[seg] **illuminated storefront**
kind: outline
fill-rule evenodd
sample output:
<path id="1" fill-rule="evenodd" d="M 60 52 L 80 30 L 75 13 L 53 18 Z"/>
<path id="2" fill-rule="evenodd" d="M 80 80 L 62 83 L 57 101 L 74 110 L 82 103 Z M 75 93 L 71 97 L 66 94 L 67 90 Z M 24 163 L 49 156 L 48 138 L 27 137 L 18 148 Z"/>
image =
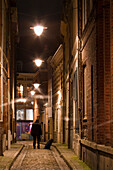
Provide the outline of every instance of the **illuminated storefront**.
<path id="1" fill-rule="evenodd" d="M 17 140 L 28 140 L 32 139 L 31 133 L 31 129 L 33 121 L 33 109 L 26 109 L 24 112 L 24 109 L 18 109 L 17 112 L 17 122 L 16 126 L 17 130 L 16 128 L 17 134 Z"/>
<path id="2" fill-rule="evenodd" d="M 32 139 L 31 132 L 32 122 L 26 121 L 22 121 L 24 122 L 17 122 L 16 126 L 17 128 L 17 140 L 27 140 Z"/>

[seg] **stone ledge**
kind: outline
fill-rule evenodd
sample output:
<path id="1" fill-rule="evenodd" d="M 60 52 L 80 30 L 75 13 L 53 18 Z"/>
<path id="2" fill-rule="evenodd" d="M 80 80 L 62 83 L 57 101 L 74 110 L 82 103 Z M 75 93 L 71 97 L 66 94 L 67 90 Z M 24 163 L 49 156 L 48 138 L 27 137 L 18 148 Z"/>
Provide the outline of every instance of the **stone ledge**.
<path id="1" fill-rule="evenodd" d="M 100 152 L 105 152 L 105 153 L 113 155 L 113 148 L 109 146 L 108 146 L 97 144 L 94 142 L 89 141 L 87 140 L 81 139 L 80 142 L 81 144 L 91 148 L 95 150 L 102 151 Z"/>

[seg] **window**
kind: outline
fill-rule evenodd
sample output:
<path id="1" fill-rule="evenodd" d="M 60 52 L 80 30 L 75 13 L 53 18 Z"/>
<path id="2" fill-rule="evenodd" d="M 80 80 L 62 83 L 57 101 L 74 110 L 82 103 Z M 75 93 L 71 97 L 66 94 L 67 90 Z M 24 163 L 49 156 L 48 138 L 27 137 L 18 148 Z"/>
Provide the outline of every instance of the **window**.
<path id="1" fill-rule="evenodd" d="M 93 0 L 82 0 L 82 30 L 84 30 L 85 26 L 87 23 L 89 17 L 92 10 L 93 4 Z"/>
<path id="2" fill-rule="evenodd" d="M 33 81 L 33 78 L 27 78 L 27 81 Z"/>
<path id="3" fill-rule="evenodd" d="M 19 86 L 17 86 L 17 97 L 19 98 L 23 98 L 23 85 L 22 84 Z"/>
<path id="4" fill-rule="evenodd" d="M 94 124 L 94 120 L 93 107 L 93 66 L 91 66 L 91 100 L 92 114 L 92 142 L 94 139 L 94 125 L 93 122 Z"/>
<path id="5" fill-rule="evenodd" d="M 17 78 L 17 80 L 25 80 L 22 78 Z"/>
<path id="6" fill-rule="evenodd" d="M 16 95 L 18 99 L 19 97 L 19 86 L 15 87 L 17 88 L 17 95 Z"/>
<path id="7" fill-rule="evenodd" d="M 17 61 L 17 72 L 22 72 L 22 62 L 21 61 Z"/>
<path id="8" fill-rule="evenodd" d="M 18 110 L 17 111 L 17 120 L 24 120 L 24 110 L 22 109 Z"/>
<path id="9" fill-rule="evenodd" d="M 83 30 L 87 22 L 87 0 L 82 0 L 82 28 Z"/>
<path id="10" fill-rule="evenodd" d="M 33 109 L 26 109 L 26 120 L 33 120 Z"/>
<path id="11" fill-rule="evenodd" d="M 74 76 L 74 94 L 75 108 L 75 132 L 78 133 L 79 131 L 79 125 L 78 112 L 78 84 L 77 75 L 77 71 L 76 69 Z"/>
<path id="12" fill-rule="evenodd" d="M 54 129 L 55 133 L 57 128 L 56 127 L 57 117 L 56 113 L 57 115 L 56 111 L 57 113 L 57 111 L 55 109 L 54 120 Z"/>
<path id="13" fill-rule="evenodd" d="M 87 85 L 86 82 L 87 84 L 86 79 L 87 78 L 86 71 L 86 65 L 84 65 L 83 68 L 83 118 L 86 119 L 87 119 Z"/>
<path id="14" fill-rule="evenodd" d="M 93 5 L 93 0 L 90 0 L 90 12 L 91 12 Z"/>
<path id="15" fill-rule="evenodd" d="M 52 98 L 52 91 L 48 92 L 48 106 L 51 107 L 52 101 L 51 102 Z"/>

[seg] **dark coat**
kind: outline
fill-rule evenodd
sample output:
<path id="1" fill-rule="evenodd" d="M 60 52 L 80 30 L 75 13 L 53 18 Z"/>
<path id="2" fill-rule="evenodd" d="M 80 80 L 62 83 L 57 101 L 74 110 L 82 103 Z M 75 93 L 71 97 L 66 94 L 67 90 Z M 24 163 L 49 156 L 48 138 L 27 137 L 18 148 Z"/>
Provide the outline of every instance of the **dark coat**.
<path id="1" fill-rule="evenodd" d="M 42 135 L 41 125 L 37 122 L 39 121 L 37 121 L 32 124 L 31 135 L 34 136 L 38 136 Z"/>

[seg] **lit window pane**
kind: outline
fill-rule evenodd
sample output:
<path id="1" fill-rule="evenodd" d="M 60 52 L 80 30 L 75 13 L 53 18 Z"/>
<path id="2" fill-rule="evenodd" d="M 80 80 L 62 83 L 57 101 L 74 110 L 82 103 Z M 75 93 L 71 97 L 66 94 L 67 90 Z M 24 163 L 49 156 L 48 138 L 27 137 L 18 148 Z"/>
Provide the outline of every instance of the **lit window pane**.
<path id="1" fill-rule="evenodd" d="M 24 110 L 22 109 L 18 110 L 17 111 L 17 120 L 24 120 Z"/>
<path id="2" fill-rule="evenodd" d="M 26 109 L 26 120 L 33 120 L 33 109 Z"/>

